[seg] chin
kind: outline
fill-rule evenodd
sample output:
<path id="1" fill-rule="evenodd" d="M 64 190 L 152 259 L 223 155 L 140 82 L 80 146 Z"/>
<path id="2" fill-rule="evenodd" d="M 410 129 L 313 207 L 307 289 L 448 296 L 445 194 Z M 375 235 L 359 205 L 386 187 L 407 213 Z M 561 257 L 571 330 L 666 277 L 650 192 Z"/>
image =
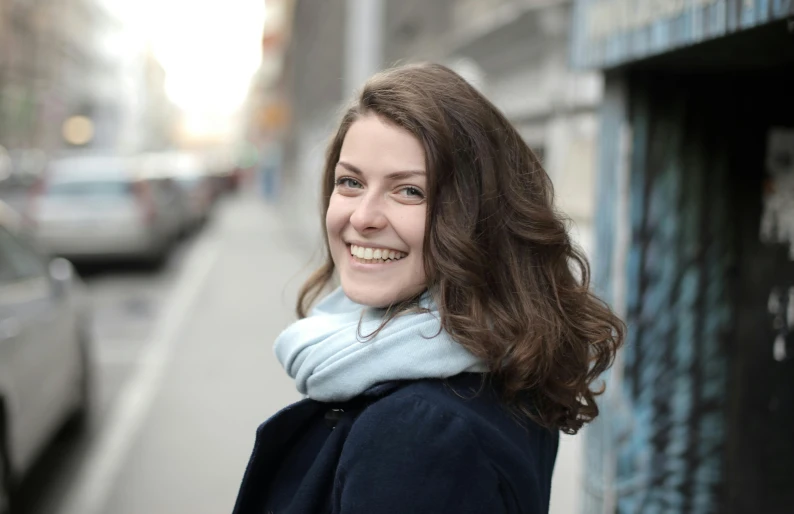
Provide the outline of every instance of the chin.
<path id="1" fill-rule="evenodd" d="M 369 287 L 354 287 L 343 283 L 342 288 L 346 296 L 354 302 L 363 305 L 374 308 L 386 308 L 393 304 L 410 297 L 419 292 L 407 291 L 398 291 L 378 290 L 374 291 Z"/>
<path id="2" fill-rule="evenodd" d="M 377 308 L 382 308 L 387 307 L 398 299 L 399 295 L 389 293 L 382 291 L 366 291 L 361 288 L 346 286 L 343 283 L 342 287 L 345 294 L 349 299 L 356 303 L 370 307 Z"/>

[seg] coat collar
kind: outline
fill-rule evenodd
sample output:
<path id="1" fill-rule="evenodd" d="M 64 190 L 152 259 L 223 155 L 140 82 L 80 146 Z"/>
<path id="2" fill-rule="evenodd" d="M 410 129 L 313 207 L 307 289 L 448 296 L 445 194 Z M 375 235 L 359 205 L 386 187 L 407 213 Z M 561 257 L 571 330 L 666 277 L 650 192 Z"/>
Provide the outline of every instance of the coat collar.
<path id="1" fill-rule="evenodd" d="M 391 381 L 377 384 L 364 391 L 361 395 L 370 398 L 376 398 L 386 396 L 392 392 L 400 387 L 406 381 L 398 381 L 394 380 L 396 381 Z"/>

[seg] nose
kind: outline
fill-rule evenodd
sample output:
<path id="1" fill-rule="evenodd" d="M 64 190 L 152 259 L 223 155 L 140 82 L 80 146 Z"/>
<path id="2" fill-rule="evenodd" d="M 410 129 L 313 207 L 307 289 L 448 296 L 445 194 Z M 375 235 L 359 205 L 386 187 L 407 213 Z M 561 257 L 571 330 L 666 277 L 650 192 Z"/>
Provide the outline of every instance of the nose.
<path id="1" fill-rule="evenodd" d="M 350 223 L 357 232 L 361 233 L 372 232 L 384 228 L 388 222 L 384 212 L 381 198 L 376 194 L 368 194 L 361 197 L 359 202 L 352 213 L 350 219 Z"/>

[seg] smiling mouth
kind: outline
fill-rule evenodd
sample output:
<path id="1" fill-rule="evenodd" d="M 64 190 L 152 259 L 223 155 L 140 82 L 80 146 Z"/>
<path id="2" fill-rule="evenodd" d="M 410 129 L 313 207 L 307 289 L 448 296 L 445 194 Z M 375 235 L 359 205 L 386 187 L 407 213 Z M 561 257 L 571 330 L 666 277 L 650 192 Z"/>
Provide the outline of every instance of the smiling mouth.
<path id="1" fill-rule="evenodd" d="M 398 251 L 382 248 L 360 246 L 352 244 L 348 246 L 351 257 L 358 262 L 369 264 L 388 263 L 400 260 L 408 254 Z"/>

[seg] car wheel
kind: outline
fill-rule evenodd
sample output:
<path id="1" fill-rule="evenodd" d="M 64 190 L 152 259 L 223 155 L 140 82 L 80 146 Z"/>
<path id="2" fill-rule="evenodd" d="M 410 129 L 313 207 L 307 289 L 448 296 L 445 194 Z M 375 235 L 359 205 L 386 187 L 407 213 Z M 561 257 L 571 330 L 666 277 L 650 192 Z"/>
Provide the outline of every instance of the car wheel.
<path id="1" fill-rule="evenodd" d="M 10 468 L 5 450 L 4 439 L 2 431 L 2 425 L 0 425 L 0 514 L 10 514 L 11 510 L 11 483 Z"/>

